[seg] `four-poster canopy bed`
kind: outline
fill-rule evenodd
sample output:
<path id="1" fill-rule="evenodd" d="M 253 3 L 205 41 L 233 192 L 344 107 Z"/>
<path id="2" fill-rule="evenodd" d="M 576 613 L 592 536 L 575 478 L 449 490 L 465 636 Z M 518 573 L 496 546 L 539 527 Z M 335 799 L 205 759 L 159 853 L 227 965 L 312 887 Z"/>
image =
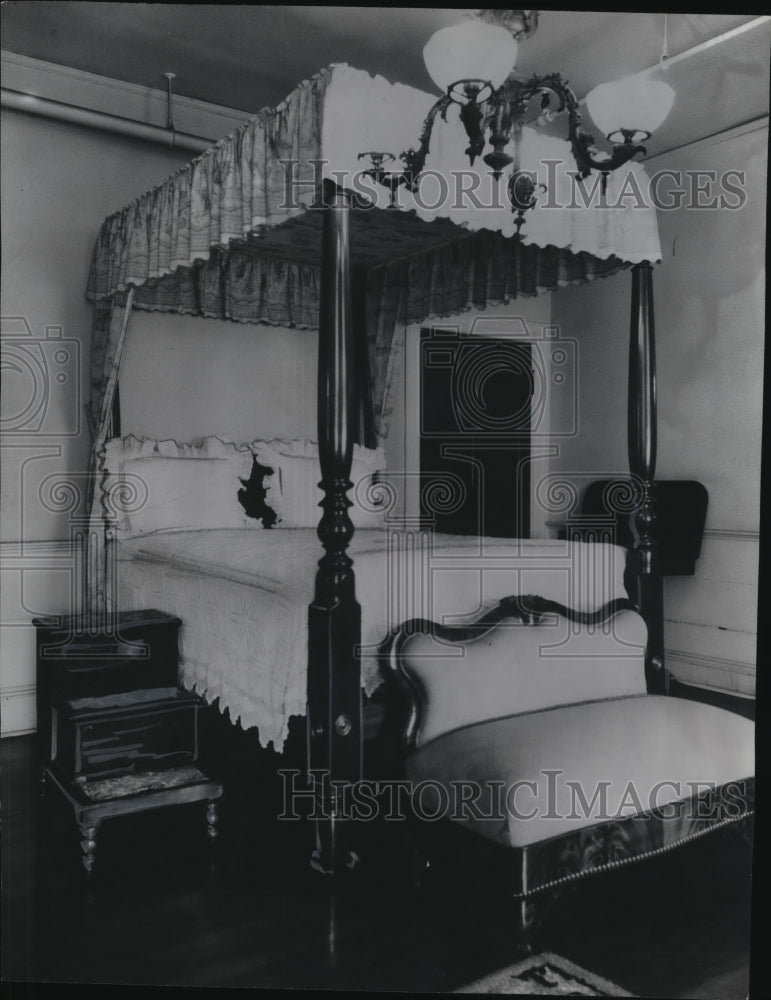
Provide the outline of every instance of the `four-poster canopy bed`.
<path id="1" fill-rule="evenodd" d="M 653 486 L 656 442 L 652 266 L 660 257 L 654 209 L 575 205 L 570 144 L 523 130 L 522 167 L 553 163 L 551 195 L 565 208 L 532 210 L 521 233 L 510 207 L 465 200 L 436 200 L 403 190 L 396 202 L 363 171 L 358 155 L 389 138 L 396 149 L 406 145 L 434 98 L 339 64 L 303 83 L 278 107 L 261 113 L 156 188 L 104 222 L 97 240 L 87 292 L 96 309 L 92 361 L 93 467 L 98 481 L 93 510 L 88 614 L 103 618 L 117 601 L 123 609 L 156 603 L 183 618 L 183 678 L 245 725 L 259 725 L 261 741 L 281 748 L 289 715 L 307 712 L 310 765 L 337 781 L 354 781 L 361 776 L 361 688 L 375 684 L 376 645 L 408 618 L 459 620 L 512 593 L 533 593 L 591 614 L 626 596 L 622 582 L 624 554 L 614 546 L 571 542 L 433 538 L 421 526 L 405 532 L 417 554 L 417 569 L 386 559 L 398 531 L 371 497 L 389 490 L 380 447 L 386 435 L 389 406 L 388 380 L 406 325 L 633 269 L 628 423 L 630 472 L 642 483 L 643 501 L 635 516 L 635 601 L 647 625 L 645 675 L 649 692 L 667 691 L 663 654 L 661 577 L 657 564 Z M 243 448 L 209 439 L 200 446 L 111 438 L 112 409 L 123 343 L 132 308 L 318 329 L 318 446 L 264 440 Z M 166 495 L 153 477 L 165 458 L 203 458 L 230 470 L 226 489 L 234 507 L 219 524 L 199 512 L 170 519 Z M 239 655 L 223 665 L 197 625 L 193 593 L 211 605 L 207 582 L 211 574 L 224 578 L 233 602 L 250 586 L 242 624 L 255 615 L 275 616 L 281 636 L 273 645 L 247 632 Z M 312 590 L 308 567 L 318 556 L 309 521 L 291 513 L 291 458 L 320 468 L 322 513 L 316 529 L 323 549 Z M 328 820 L 318 821 L 316 864 L 331 873 L 348 864 L 348 847 L 338 834 L 336 792 L 326 784 L 321 795 Z M 470 172 L 457 153 L 459 122 L 437 122 L 427 163 L 435 180 Z M 256 510 L 265 499 L 279 523 L 267 532 L 236 504 L 237 480 L 248 481 L 251 461 L 259 477 Z M 447 571 L 428 598 L 404 602 L 412 580 L 432 560 Z M 630 176 L 643 191 L 647 180 L 640 164 L 630 163 L 607 179 L 608 201 L 618 198 Z M 156 488 L 161 519 L 148 523 Z M 466 577 L 462 557 L 471 553 L 477 560 Z M 206 549 L 204 528 L 215 528 L 213 548 Z M 497 573 L 476 572 L 487 557 Z M 151 495 L 129 495 L 132 483 Z M 359 463 L 351 499 L 353 458 Z M 483 166 L 478 183 L 491 184 Z M 289 566 L 282 581 L 276 566 Z M 572 578 L 583 578 L 580 594 Z"/>

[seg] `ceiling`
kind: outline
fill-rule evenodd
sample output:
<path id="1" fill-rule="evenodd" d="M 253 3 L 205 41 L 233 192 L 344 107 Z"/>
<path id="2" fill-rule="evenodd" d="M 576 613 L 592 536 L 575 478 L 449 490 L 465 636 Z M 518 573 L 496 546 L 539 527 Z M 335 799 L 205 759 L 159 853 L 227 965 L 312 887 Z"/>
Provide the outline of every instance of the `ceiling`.
<path id="1" fill-rule="evenodd" d="M 175 72 L 174 93 L 251 113 L 280 102 L 298 83 L 331 62 L 343 62 L 425 90 L 434 90 L 423 64 L 422 47 L 436 29 L 459 20 L 459 9 L 359 7 L 151 4 L 14 0 L 2 4 L 2 47 L 9 51 L 148 87 L 165 89 L 164 71 Z M 768 113 L 770 24 L 765 25 L 669 68 L 666 75 L 678 94 L 673 114 L 650 144 L 652 153 L 714 133 Z M 517 69 L 522 73 L 560 71 L 580 98 L 598 82 L 615 79 L 658 63 L 664 35 L 664 14 L 563 11 L 543 11 L 537 33 L 521 45 Z M 753 15 L 668 14 L 670 57 L 751 20 Z"/>

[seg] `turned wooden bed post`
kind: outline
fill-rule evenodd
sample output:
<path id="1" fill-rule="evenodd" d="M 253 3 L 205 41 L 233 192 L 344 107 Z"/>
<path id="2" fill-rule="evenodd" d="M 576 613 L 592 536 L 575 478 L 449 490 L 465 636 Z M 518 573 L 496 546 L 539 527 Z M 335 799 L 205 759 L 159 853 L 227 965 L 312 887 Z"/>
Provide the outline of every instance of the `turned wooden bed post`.
<path id="1" fill-rule="evenodd" d="M 318 432 L 323 512 L 317 530 L 325 552 L 318 565 L 314 598 L 309 610 L 308 721 L 310 767 L 315 774 L 316 810 L 316 846 L 312 866 L 332 875 L 356 864 L 345 824 L 341 824 L 342 792 L 329 782 L 354 782 L 361 777 L 361 693 L 358 648 L 360 641 L 360 608 L 356 600 L 353 564 L 346 551 L 354 530 L 348 511 L 353 441 L 354 401 L 354 332 L 352 328 L 349 229 L 350 196 L 326 180 L 323 189 L 324 209 L 318 367 Z"/>
<path id="2" fill-rule="evenodd" d="M 635 577 L 637 592 L 634 596 L 648 629 L 648 643 L 646 657 L 646 677 L 649 691 L 656 693 L 669 693 L 669 678 L 664 666 L 663 631 L 663 580 L 661 574 L 656 512 L 655 477 L 657 441 L 656 376 L 652 277 L 652 265 L 645 262 L 633 266 L 632 275 L 632 305 L 630 339 L 628 403 L 628 447 L 630 472 L 642 482 L 643 494 L 641 505 L 632 515 L 631 526 L 634 538 Z"/>

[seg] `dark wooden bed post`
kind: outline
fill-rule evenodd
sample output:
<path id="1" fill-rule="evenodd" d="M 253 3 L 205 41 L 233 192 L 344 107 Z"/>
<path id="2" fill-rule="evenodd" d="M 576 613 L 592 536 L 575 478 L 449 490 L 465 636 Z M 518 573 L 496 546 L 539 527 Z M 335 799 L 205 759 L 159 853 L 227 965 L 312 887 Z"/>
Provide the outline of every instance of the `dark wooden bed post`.
<path id="1" fill-rule="evenodd" d="M 315 772 L 316 811 L 316 847 L 312 866 L 332 875 L 355 865 L 347 826 L 341 822 L 343 793 L 329 782 L 354 782 L 361 777 L 361 693 L 358 648 L 360 641 L 360 607 L 356 600 L 353 564 L 346 551 L 354 530 L 348 511 L 353 441 L 354 399 L 354 332 L 352 328 L 349 229 L 350 197 L 330 181 L 323 182 L 324 209 L 318 367 L 318 430 L 323 512 L 317 530 L 325 551 L 316 574 L 315 595 L 309 610 L 308 719 L 310 768 Z"/>
<path id="2" fill-rule="evenodd" d="M 655 485 L 657 438 L 655 345 L 651 263 L 643 262 L 633 267 L 631 330 L 630 335 L 628 417 L 628 446 L 630 472 L 642 481 L 643 495 L 641 506 L 632 514 L 631 525 L 634 538 L 635 578 L 638 593 L 634 597 L 648 628 L 648 643 L 646 657 L 646 676 L 649 692 L 668 693 L 669 681 L 664 665 L 663 632 L 663 581 L 661 573 L 657 527 Z"/>

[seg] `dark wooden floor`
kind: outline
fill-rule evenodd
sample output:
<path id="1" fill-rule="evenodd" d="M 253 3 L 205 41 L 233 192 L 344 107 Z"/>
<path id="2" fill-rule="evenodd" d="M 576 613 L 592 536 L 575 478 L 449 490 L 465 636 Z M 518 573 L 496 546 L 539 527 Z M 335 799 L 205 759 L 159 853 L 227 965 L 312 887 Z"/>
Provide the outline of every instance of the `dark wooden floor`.
<path id="1" fill-rule="evenodd" d="M 326 880 L 308 870 L 309 824 L 276 823 L 276 757 L 255 753 L 252 739 L 211 716 L 207 734 L 212 767 L 219 768 L 226 787 L 221 836 L 211 865 L 201 807 L 188 807 L 105 823 L 92 885 L 87 887 L 72 821 L 54 799 L 41 805 L 33 740 L 25 736 L 2 741 L 3 980 L 18 983 L 96 983 L 195 986 L 276 987 L 447 992 L 515 960 L 508 912 L 485 887 L 448 883 L 419 892 L 410 887 L 402 824 L 384 830 L 371 823 L 362 825 L 362 868 L 333 894 Z M 545 928 L 543 946 L 641 996 L 744 1000 L 748 991 L 750 849 L 731 828 L 657 859 L 583 882 L 561 902 Z M 21 985 L 13 996 L 35 996 L 40 991 Z"/>

